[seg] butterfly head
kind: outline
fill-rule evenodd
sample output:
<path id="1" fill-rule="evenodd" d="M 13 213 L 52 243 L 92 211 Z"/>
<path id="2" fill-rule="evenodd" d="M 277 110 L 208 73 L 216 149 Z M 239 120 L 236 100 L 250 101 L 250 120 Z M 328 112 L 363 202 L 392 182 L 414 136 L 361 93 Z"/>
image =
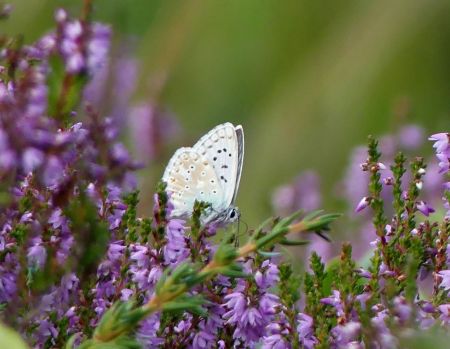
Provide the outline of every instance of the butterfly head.
<path id="1" fill-rule="evenodd" d="M 238 221 L 240 217 L 240 212 L 238 208 L 232 205 L 223 211 L 211 216 L 207 218 L 205 223 L 213 223 L 219 226 L 225 226 L 231 223 Z"/>
<path id="2" fill-rule="evenodd" d="M 238 208 L 233 206 L 230 206 L 226 211 L 226 222 L 231 222 L 229 223 L 239 220 L 240 216 L 240 212 Z"/>

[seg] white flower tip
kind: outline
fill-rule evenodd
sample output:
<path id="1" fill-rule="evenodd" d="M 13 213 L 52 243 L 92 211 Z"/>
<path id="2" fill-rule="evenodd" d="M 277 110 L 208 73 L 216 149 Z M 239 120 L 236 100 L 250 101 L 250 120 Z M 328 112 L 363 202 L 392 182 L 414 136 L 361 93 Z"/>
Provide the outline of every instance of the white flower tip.
<path id="1" fill-rule="evenodd" d="M 55 15 L 55 20 L 59 23 L 64 22 L 67 18 L 67 12 L 63 9 L 59 8 L 61 9 L 56 10 Z"/>
<path id="2" fill-rule="evenodd" d="M 363 210 L 365 208 L 370 204 L 370 198 L 368 197 L 363 197 L 355 209 L 355 212 L 359 212 Z"/>

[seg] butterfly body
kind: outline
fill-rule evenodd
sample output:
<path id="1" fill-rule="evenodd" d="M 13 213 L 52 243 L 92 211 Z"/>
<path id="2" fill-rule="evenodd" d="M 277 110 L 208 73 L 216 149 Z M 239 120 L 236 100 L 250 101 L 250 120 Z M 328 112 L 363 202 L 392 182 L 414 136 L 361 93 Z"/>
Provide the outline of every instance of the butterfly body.
<path id="1" fill-rule="evenodd" d="M 229 122 L 217 126 L 206 134 L 192 147 L 179 148 L 172 157 L 167 166 L 162 179 L 167 183 L 167 191 L 170 195 L 171 201 L 174 207 L 171 215 L 175 217 L 187 217 L 191 215 L 195 200 L 210 203 L 210 207 L 201 218 L 203 224 L 215 223 L 221 225 L 225 225 L 238 219 L 240 214 L 238 209 L 234 206 L 241 175 L 244 151 L 244 138 L 242 126 L 235 126 Z"/>

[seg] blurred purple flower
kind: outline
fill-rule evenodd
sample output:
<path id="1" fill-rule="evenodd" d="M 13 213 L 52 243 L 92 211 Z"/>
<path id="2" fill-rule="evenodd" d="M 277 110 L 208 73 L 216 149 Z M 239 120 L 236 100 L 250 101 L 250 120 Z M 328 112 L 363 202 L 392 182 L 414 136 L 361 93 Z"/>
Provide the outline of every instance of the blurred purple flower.
<path id="1" fill-rule="evenodd" d="M 163 110 L 161 110 L 149 103 L 143 103 L 135 106 L 130 109 L 129 114 L 128 121 L 137 157 L 141 162 L 148 163 L 160 154 L 162 145 L 175 137 L 179 132 L 180 127 L 173 115 Z"/>
<path id="2" fill-rule="evenodd" d="M 272 203 L 275 211 L 280 215 L 287 215 L 299 210 L 303 210 L 307 212 L 315 210 L 319 208 L 321 204 L 320 183 L 318 175 L 314 171 L 310 170 L 301 173 L 291 184 L 280 187 L 276 189 L 272 197 Z"/>
<path id="3" fill-rule="evenodd" d="M 42 269 L 46 260 L 47 254 L 45 247 L 41 245 L 42 241 L 39 238 L 37 242 L 36 240 L 33 245 L 28 250 L 27 256 L 29 265 L 33 265 L 40 269 Z"/>
<path id="4" fill-rule="evenodd" d="M 108 26 L 98 23 L 94 23 L 88 26 L 83 26 L 80 20 L 69 20 L 67 15 L 64 10 L 59 9 L 54 16 L 59 26 L 58 32 L 62 37 L 57 41 L 59 45 L 59 49 L 65 60 L 65 65 L 67 73 L 76 74 L 80 73 L 84 70 L 88 70 L 91 74 L 100 67 L 106 61 L 110 43 L 111 31 Z"/>
<path id="5" fill-rule="evenodd" d="M 152 314 L 152 315 L 143 320 L 139 329 L 137 333 L 137 337 L 144 347 L 145 348 L 156 348 L 164 343 L 164 338 L 158 337 L 158 332 L 160 328 L 160 314 Z"/>
<path id="6" fill-rule="evenodd" d="M 347 168 L 343 181 L 339 187 L 339 191 L 342 196 L 346 198 L 349 203 L 352 207 L 356 207 L 357 203 L 361 201 L 361 197 L 367 197 L 368 177 L 364 175 L 361 170 L 361 164 L 365 162 L 367 158 L 367 151 L 365 147 L 360 146 L 353 149 L 350 159 L 350 163 Z"/>
<path id="7" fill-rule="evenodd" d="M 334 327 L 331 331 L 331 333 L 334 339 L 334 344 L 339 348 L 343 348 L 354 347 L 357 342 L 358 344 L 358 338 L 360 334 L 361 330 L 361 323 L 353 321 L 351 321 L 343 325 L 338 325 Z"/>
<path id="8" fill-rule="evenodd" d="M 377 332 L 376 337 L 375 337 L 378 343 L 372 343 L 375 345 L 381 346 L 381 348 L 393 348 L 398 347 L 398 343 L 397 339 L 393 336 L 386 323 L 386 319 L 389 315 L 387 310 L 379 310 L 375 306 L 373 310 L 378 310 L 376 314 L 371 320 L 372 325 Z"/>
<path id="9" fill-rule="evenodd" d="M 411 124 L 402 127 L 398 133 L 398 139 L 400 147 L 407 150 L 414 150 L 419 148 L 423 143 L 425 139 L 424 132 L 423 128 L 417 125 Z"/>
<path id="10" fill-rule="evenodd" d="M 58 184 L 61 182 L 64 169 L 63 165 L 58 157 L 54 156 L 50 156 L 47 160 L 43 173 L 43 180 L 45 184 L 46 185 L 50 187 Z"/>
<path id="11" fill-rule="evenodd" d="M 25 150 L 22 156 L 23 166 L 25 172 L 30 172 L 32 171 L 42 164 L 44 160 L 44 153 L 36 148 L 31 147 L 26 149 Z"/>
<path id="12" fill-rule="evenodd" d="M 407 303 L 405 298 L 400 296 L 396 296 L 393 301 L 395 314 L 401 323 L 406 323 L 410 318 L 413 312 L 411 305 Z"/>

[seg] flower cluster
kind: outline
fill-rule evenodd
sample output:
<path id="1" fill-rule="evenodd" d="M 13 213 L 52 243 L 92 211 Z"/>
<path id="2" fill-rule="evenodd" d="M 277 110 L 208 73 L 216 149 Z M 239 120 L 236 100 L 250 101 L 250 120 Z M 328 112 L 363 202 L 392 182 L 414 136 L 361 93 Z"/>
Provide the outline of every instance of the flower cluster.
<path id="1" fill-rule="evenodd" d="M 369 263 L 359 266 L 353 261 L 351 244 L 344 244 L 339 259 L 326 265 L 317 253 L 312 253 L 308 272 L 302 276 L 277 252 L 276 245 L 302 245 L 306 242 L 287 238 L 306 232 L 315 232 L 320 236 L 339 215 L 314 212 L 299 219 L 299 215 L 272 219 L 248 234 L 249 240 L 239 247 L 235 234 L 224 234 L 221 244 L 217 244 L 219 231 L 213 226 L 202 226 L 200 218 L 208 203 L 196 203 L 190 220 L 172 218 L 172 206 L 163 182 L 158 186 L 152 213 L 139 217 L 137 213 L 139 197 L 133 172 L 138 166 L 118 137 L 127 115 L 138 146 L 152 154 L 143 161 L 152 160 L 177 127 L 171 116 L 158 107 L 147 105 L 129 106 L 138 66 L 131 57 L 109 58 L 111 30 L 107 25 L 91 22 L 89 12 L 76 20 L 61 9 L 56 12 L 56 29 L 31 45 L 25 46 L 15 37 L 2 38 L 0 58 L 0 314 L 3 323 L 15 329 L 30 346 L 37 348 L 259 348 L 393 348 L 414 332 L 450 326 L 450 259 L 449 246 L 450 224 L 448 217 L 432 216 L 433 210 L 422 197 L 427 169 L 423 159 L 415 158 L 408 173 L 404 154 L 391 155 L 392 165 L 388 170 L 374 140 L 370 140 L 368 157 L 364 155 L 360 165 L 368 189 L 357 211 L 372 209 L 372 231 Z M 276 196 L 277 207 L 283 215 L 297 209 L 316 210 L 321 203 L 317 175 L 308 171 L 291 187 L 283 187 Z M 449 174 L 449 134 L 432 135 L 442 175 Z M 405 149 L 413 149 L 421 137 L 419 129 L 409 127 L 396 135 Z M 449 187 L 446 183 L 444 194 L 448 211 Z M 106 81 L 114 81 L 112 91 L 106 92 Z M 11 9 L 4 8 L 0 17 L 4 18 Z M 390 190 L 391 206 L 385 200 Z"/>
<path id="2" fill-rule="evenodd" d="M 439 161 L 439 173 L 447 176 L 450 172 L 450 133 L 439 133 L 431 136 L 429 139 L 435 142 L 433 146 L 436 151 L 436 156 Z M 443 184 L 444 189 L 444 193 L 443 197 L 445 209 L 447 210 L 446 216 L 450 218 L 450 181 L 448 181 Z"/>

